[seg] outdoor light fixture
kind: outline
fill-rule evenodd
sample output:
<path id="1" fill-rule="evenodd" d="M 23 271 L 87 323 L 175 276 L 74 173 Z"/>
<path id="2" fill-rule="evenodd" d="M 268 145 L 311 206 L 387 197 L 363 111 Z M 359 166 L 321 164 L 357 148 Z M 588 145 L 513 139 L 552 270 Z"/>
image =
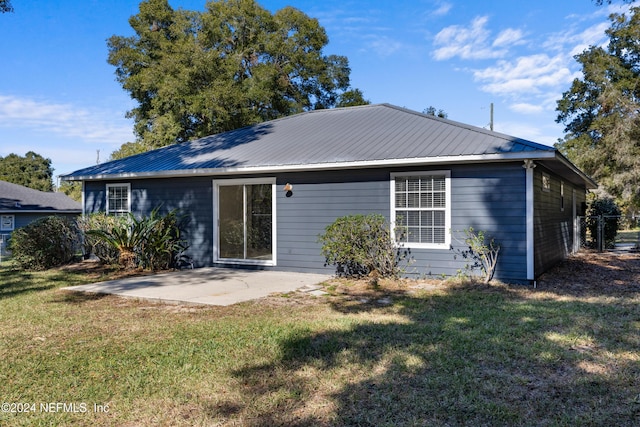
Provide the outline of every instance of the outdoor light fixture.
<path id="1" fill-rule="evenodd" d="M 293 185 L 289 183 L 286 183 L 283 190 L 286 192 L 286 197 L 290 197 L 293 195 L 292 188 L 293 190 Z"/>

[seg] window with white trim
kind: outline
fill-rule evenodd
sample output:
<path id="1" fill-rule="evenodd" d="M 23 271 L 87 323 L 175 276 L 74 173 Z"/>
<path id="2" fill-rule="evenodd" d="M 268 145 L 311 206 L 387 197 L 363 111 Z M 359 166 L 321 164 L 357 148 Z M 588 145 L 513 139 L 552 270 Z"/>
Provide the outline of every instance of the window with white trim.
<path id="1" fill-rule="evenodd" d="M 15 227 L 15 216 L 13 215 L 2 215 L 0 218 L 0 231 L 13 231 Z"/>
<path id="2" fill-rule="evenodd" d="M 424 173 L 398 174 L 392 176 L 392 217 L 395 221 L 394 230 L 396 241 L 406 244 L 411 247 L 440 248 L 448 248 L 450 243 L 450 206 L 449 171 Z"/>
<path id="3" fill-rule="evenodd" d="M 126 183 L 127 184 L 107 184 L 106 187 L 107 194 L 106 199 L 106 213 L 112 215 L 123 215 L 130 212 L 131 204 L 131 199 L 130 195 L 131 191 L 130 184 Z"/>
<path id="4" fill-rule="evenodd" d="M 551 180 L 550 175 L 547 174 L 543 172 L 542 175 L 542 191 L 545 192 L 550 192 L 551 190 Z"/>

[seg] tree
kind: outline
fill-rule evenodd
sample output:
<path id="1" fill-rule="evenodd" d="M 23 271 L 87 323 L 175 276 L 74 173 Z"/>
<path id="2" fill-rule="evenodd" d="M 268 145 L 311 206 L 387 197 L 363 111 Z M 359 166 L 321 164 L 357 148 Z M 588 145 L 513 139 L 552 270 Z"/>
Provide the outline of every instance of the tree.
<path id="1" fill-rule="evenodd" d="M 14 10 L 11 4 L 10 0 L 0 0 L 0 13 L 2 13 L 13 12 Z"/>
<path id="2" fill-rule="evenodd" d="M 9 182 L 42 191 L 53 192 L 53 170 L 51 166 L 51 160 L 33 152 L 29 151 L 22 157 L 12 153 L 3 158 L 0 156 L 0 180 Z"/>
<path id="3" fill-rule="evenodd" d="M 129 142 L 122 144 L 119 149 L 111 153 L 109 160 L 115 160 L 120 159 L 145 152 L 149 150 L 146 144 L 142 141 L 137 141 L 133 142 Z"/>
<path id="4" fill-rule="evenodd" d="M 249 125 L 308 110 L 334 107 L 347 99 L 364 102 L 363 96 L 357 99 L 355 89 L 349 94 L 349 69 L 347 57 L 323 54 L 323 48 L 329 43 L 326 33 L 318 22 L 293 7 L 286 7 L 272 14 L 252 0 L 220 0 L 207 3 L 205 12 L 198 12 L 172 9 L 166 0 L 146 0 L 140 3 L 138 14 L 131 17 L 129 22 L 136 34 L 130 37 L 112 36 L 108 41 L 109 54 L 108 62 L 116 67 L 117 80 L 138 104 L 127 116 L 134 119 L 137 140 L 134 146 L 123 147 L 123 151 L 155 148 Z"/>
<path id="5" fill-rule="evenodd" d="M 628 15 L 618 14 L 611 15 L 612 26 L 606 31 L 610 41 L 606 48 L 593 46 L 575 57 L 582 66 L 583 77 L 574 80 L 569 91 L 565 92 L 557 105 L 558 116 L 557 121 L 565 124 L 565 137 L 555 146 L 579 167 L 595 179 L 606 192 L 614 196 L 620 206 L 627 210 L 638 208 L 640 203 L 640 48 L 637 35 L 640 31 L 640 8 L 634 6 Z"/>
<path id="6" fill-rule="evenodd" d="M 78 202 L 82 202 L 82 183 L 76 182 L 65 181 L 60 184 L 59 189 L 57 190 L 61 192 Z"/>
<path id="7" fill-rule="evenodd" d="M 448 115 L 444 110 L 440 109 L 441 110 L 436 110 L 436 108 L 432 106 L 427 107 L 424 111 L 423 109 L 423 114 L 426 114 L 435 116 L 447 119 Z"/>
<path id="8" fill-rule="evenodd" d="M 365 99 L 363 92 L 359 89 L 352 89 L 346 91 L 339 96 L 339 100 L 335 107 L 347 107 L 363 105 L 369 105 L 370 101 Z"/>

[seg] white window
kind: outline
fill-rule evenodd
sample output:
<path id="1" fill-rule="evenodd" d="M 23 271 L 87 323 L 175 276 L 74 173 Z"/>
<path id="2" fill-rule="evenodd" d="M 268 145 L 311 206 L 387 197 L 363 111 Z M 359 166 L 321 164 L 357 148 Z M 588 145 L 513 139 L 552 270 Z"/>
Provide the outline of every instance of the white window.
<path id="1" fill-rule="evenodd" d="M 0 231 L 13 231 L 15 227 L 15 216 L 13 215 L 2 215 L 0 218 Z"/>
<path id="2" fill-rule="evenodd" d="M 393 174 L 391 178 L 391 192 L 392 196 L 391 213 L 393 222 L 393 231 L 397 242 L 404 243 L 407 247 L 449 249 L 451 220 L 450 205 L 450 171 L 435 171 L 424 173 Z"/>
<path id="3" fill-rule="evenodd" d="M 107 214 L 116 215 L 123 215 L 131 211 L 130 184 L 126 183 L 127 184 L 107 184 L 106 187 L 107 192 L 106 203 L 106 210 Z"/>
<path id="4" fill-rule="evenodd" d="M 561 181 L 560 186 L 560 209 L 562 213 L 564 210 L 564 183 L 565 182 Z"/>
<path id="5" fill-rule="evenodd" d="M 546 192 L 550 192 L 551 190 L 551 179 L 549 175 L 543 172 L 542 175 L 542 191 Z"/>

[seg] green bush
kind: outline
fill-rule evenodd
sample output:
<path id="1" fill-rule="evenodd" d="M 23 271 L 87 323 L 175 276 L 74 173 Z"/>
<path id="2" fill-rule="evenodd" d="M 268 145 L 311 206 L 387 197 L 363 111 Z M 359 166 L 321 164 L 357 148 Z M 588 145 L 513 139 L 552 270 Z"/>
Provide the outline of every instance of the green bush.
<path id="1" fill-rule="evenodd" d="M 147 221 L 150 228 L 147 238 L 142 241 L 139 247 L 138 257 L 143 268 L 148 268 L 154 270 L 167 269 L 176 267 L 188 246 L 185 240 L 181 238 L 182 219 L 175 209 L 163 216 L 159 215 L 157 209 L 154 209 Z"/>
<path id="2" fill-rule="evenodd" d="M 339 276 L 360 277 L 372 274 L 382 277 L 395 277 L 401 273 L 400 262 L 408 256 L 408 251 L 404 251 L 396 246 L 391 237 L 389 224 L 383 216 L 378 214 L 368 215 L 351 215 L 338 218 L 335 222 L 325 228 L 325 233 L 320 236 L 319 240 L 322 244 L 322 253 L 326 261 L 326 265 L 335 265 Z"/>
<path id="3" fill-rule="evenodd" d="M 74 220 L 57 216 L 52 216 L 39 219 L 24 227 L 18 229 L 13 232 L 10 242 L 10 249 L 14 260 L 20 268 L 34 270 L 43 270 L 65 264 L 73 260 L 80 245 L 78 226 Z"/>
<path id="4" fill-rule="evenodd" d="M 496 242 L 494 238 L 486 236 L 483 230 L 476 231 L 472 226 L 467 229 L 463 230 L 464 236 L 463 242 L 466 248 L 464 249 L 453 249 L 456 254 L 454 258 L 459 254 L 467 262 L 463 270 L 459 270 L 458 274 L 463 277 L 471 277 L 472 271 L 479 268 L 483 277 L 483 283 L 488 284 L 493 278 L 497 264 L 498 257 L 500 250 L 500 245 Z"/>
<path id="5" fill-rule="evenodd" d="M 106 260 L 110 259 L 115 260 L 124 268 L 134 268 L 139 267 L 144 269 L 159 270 L 175 267 L 187 247 L 186 243 L 181 237 L 181 222 L 175 210 L 163 216 L 159 214 L 159 208 L 154 208 L 149 217 L 137 218 L 131 212 L 127 216 L 115 217 L 96 217 L 95 228 L 86 230 L 86 238 L 94 249 L 98 248 Z"/>
<path id="6" fill-rule="evenodd" d="M 587 210 L 587 225 L 594 240 L 598 235 L 598 227 L 601 220 L 603 221 L 603 233 L 605 248 L 613 248 L 615 244 L 615 239 L 619 228 L 620 222 L 621 210 L 613 199 L 609 197 L 601 197 L 591 201 Z"/>
<path id="7" fill-rule="evenodd" d="M 83 254 L 86 256 L 93 254 L 104 264 L 116 264 L 118 261 L 118 250 L 96 235 L 88 232 L 91 230 L 100 230 L 106 233 L 110 233 L 116 227 L 124 227 L 123 217 L 113 216 L 102 212 L 86 215 L 78 219 L 78 226 L 83 236 Z"/>

